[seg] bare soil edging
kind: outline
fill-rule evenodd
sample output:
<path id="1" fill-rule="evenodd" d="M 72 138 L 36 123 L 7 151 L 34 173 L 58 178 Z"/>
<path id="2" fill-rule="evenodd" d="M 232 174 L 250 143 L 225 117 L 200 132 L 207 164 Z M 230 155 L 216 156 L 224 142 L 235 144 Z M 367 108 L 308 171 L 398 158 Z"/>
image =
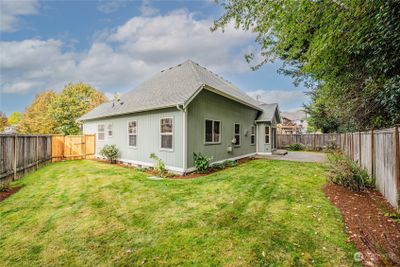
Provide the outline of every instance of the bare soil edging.
<path id="1" fill-rule="evenodd" d="M 4 200 L 14 194 L 18 192 L 22 187 L 23 186 L 17 186 L 19 187 L 15 187 L 7 189 L 3 191 L 0 191 L 0 202 Z"/>
<path id="2" fill-rule="evenodd" d="M 346 231 L 349 236 L 349 241 L 353 242 L 356 247 L 362 254 L 362 262 L 364 266 L 400 266 L 400 222 L 385 215 L 389 214 L 397 214 L 393 208 L 378 191 L 353 192 L 348 189 L 338 185 L 332 184 L 328 184 L 322 189 L 330 200 L 340 211 L 344 219 L 346 227 Z"/>

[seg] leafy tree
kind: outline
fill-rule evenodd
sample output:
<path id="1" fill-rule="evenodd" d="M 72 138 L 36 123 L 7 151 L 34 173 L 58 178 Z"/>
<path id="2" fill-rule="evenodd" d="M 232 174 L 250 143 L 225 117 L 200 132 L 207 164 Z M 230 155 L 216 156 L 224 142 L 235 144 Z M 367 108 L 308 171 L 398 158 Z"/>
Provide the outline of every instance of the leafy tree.
<path id="1" fill-rule="evenodd" d="M 71 83 L 66 85 L 60 95 L 57 96 L 50 106 L 49 113 L 50 117 L 56 122 L 56 131 L 65 134 L 80 134 L 80 126 L 76 120 L 83 115 L 107 100 L 103 93 L 98 91 L 88 84 L 80 83 L 73 84 Z"/>
<path id="2" fill-rule="evenodd" d="M 0 132 L 3 132 L 6 126 L 8 126 L 8 121 L 7 117 L 4 113 L 0 111 Z"/>
<path id="3" fill-rule="evenodd" d="M 400 122 L 399 107 L 400 91 L 400 1 L 370 0 L 342 0 L 338 1 L 326 0 L 315 1 L 271 0 L 229 0 L 222 3 L 226 13 L 215 21 L 212 30 L 223 28 L 233 20 L 235 26 L 257 33 L 256 41 L 260 46 L 261 61 L 255 62 L 258 58 L 254 53 L 246 55 L 246 59 L 254 63 L 253 70 L 278 58 L 284 62 L 280 72 L 292 76 L 296 83 L 303 82 L 310 87 L 313 95 L 311 103 L 308 108 L 317 128 L 329 131 L 336 129 L 364 129 L 372 127 L 383 127 Z"/>
<path id="4" fill-rule="evenodd" d="M 20 112 L 15 112 L 11 113 L 11 114 L 8 119 L 8 123 L 11 125 L 15 125 L 19 123 L 21 121 L 22 115 Z"/>
<path id="5" fill-rule="evenodd" d="M 55 133 L 55 121 L 50 118 L 49 113 L 49 108 L 51 103 L 55 100 L 56 96 L 55 92 L 51 90 L 45 91 L 37 95 L 32 103 L 25 111 L 18 126 L 18 131 L 22 133 L 31 134 L 50 134 Z"/>

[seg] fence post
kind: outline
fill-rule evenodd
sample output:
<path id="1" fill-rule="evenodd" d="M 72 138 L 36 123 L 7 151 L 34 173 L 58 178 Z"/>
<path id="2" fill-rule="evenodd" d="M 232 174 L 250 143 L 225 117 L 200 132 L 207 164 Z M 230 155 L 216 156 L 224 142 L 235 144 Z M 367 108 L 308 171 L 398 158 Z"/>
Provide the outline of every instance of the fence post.
<path id="1" fill-rule="evenodd" d="M 13 167 L 13 171 L 14 177 L 13 175 L 13 180 L 16 180 L 17 172 L 17 135 L 14 135 L 14 154 Z"/>
<path id="2" fill-rule="evenodd" d="M 316 146 L 315 133 L 313 135 L 313 144 L 314 152 L 316 150 Z"/>
<path id="3" fill-rule="evenodd" d="M 362 146 L 361 141 L 362 143 L 361 138 L 361 133 L 359 130 L 358 137 L 359 140 L 358 144 L 359 160 L 359 166 L 362 167 Z"/>
<path id="4" fill-rule="evenodd" d="M 351 142 L 352 148 L 351 146 L 352 154 L 352 159 L 354 162 L 355 158 L 355 152 L 354 148 L 355 150 L 354 143 L 354 134 L 352 131 L 351 136 Z"/>
<path id="5" fill-rule="evenodd" d="M 372 129 L 371 132 L 371 156 L 370 154 L 371 158 L 371 176 L 374 180 L 374 129 Z"/>
<path id="6" fill-rule="evenodd" d="M 395 175 L 397 187 L 397 210 L 400 210 L 400 162 L 399 143 L 399 133 L 397 125 L 394 128 L 394 150 L 395 170 Z"/>
<path id="7" fill-rule="evenodd" d="M 36 137 L 36 169 L 38 169 L 39 160 L 39 156 L 38 153 L 39 155 L 38 142 L 39 144 L 38 140 L 39 138 L 37 135 Z"/>
<path id="8" fill-rule="evenodd" d="M 86 142 L 87 140 L 86 139 L 86 135 L 83 135 L 84 139 L 84 159 L 86 159 L 86 144 L 87 146 Z"/>

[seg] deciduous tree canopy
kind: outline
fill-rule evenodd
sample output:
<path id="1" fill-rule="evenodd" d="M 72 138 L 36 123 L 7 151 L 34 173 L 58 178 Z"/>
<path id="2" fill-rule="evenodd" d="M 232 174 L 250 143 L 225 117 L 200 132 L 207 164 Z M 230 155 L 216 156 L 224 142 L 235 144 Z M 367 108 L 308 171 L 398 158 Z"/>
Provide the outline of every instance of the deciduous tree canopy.
<path id="1" fill-rule="evenodd" d="M 224 27 L 232 21 L 238 27 L 258 33 L 256 40 L 261 48 L 261 61 L 255 63 L 255 69 L 265 63 L 278 58 L 285 62 L 280 72 L 293 76 L 296 82 L 303 82 L 311 88 L 311 103 L 306 107 L 312 118 L 311 124 L 325 131 L 330 131 L 354 129 L 364 129 L 372 127 L 384 127 L 400 122 L 400 1 L 370 0 L 342 0 L 336 1 L 328 0 L 312 1 L 274 0 L 229 0 L 222 3 L 226 13 L 214 23 L 213 30 Z M 245 57 L 250 61 L 260 58 L 251 53 Z"/>
<path id="2" fill-rule="evenodd" d="M 8 123 L 11 125 L 17 125 L 20 121 L 22 117 L 22 114 L 19 112 L 15 112 L 11 113 L 11 114 L 8 119 Z"/>
<path id="3" fill-rule="evenodd" d="M 66 85 L 61 94 L 56 97 L 55 100 L 51 102 L 49 110 L 49 116 L 56 124 L 56 131 L 65 134 L 80 134 L 80 125 L 75 121 L 80 117 L 100 104 L 107 100 L 103 93 L 98 91 L 88 84 L 81 83 L 71 84 Z"/>
<path id="4" fill-rule="evenodd" d="M 3 132 L 6 126 L 8 126 L 8 121 L 7 117 L 4 113 L 0 111 L 0 132 Z"/>
<path id="5" fill-rule="evenodd" d="M 18 132 L 29 134 L 51 134 L 55 133 L 55 121 L 51 119 L 48 112 L 50 104 L 53 102 L 56 97 L 55 91 L 45 91 L 37 95 L 32 103 L 25 111 L 19 124 L 18 128 Z"/>

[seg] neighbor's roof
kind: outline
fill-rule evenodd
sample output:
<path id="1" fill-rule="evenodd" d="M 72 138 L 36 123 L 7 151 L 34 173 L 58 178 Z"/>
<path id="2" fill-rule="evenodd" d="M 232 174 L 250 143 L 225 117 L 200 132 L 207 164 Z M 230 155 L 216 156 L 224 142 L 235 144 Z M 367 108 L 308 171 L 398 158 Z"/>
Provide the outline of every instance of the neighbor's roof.
<path id="1" fill-rule="evenodd" d="M 259 105 L 263 110 L 263 111 L 257 119 L 256 121 L 272 121 L 276 113 L 277 115 L 278 113 L 278 123 L 280 122 L 280 118 L 279 114 L 278 105 L 277 103 L 268 104 L 264 103 L 259 104 Z"/>
<path id="2" fill-rule="evenodd" d="M 181 105 L 186 106 L 195 95 L 200 90 L 205 86 L 211 87 L 216 92 L 231 98 L 246 105 L 250 106 L 261 111 L 258 102 L 243 92 L 221 77 L 196 63 L 190 60 L 188 60 L 183 63 L 160 72 L 141 84 L 133 90 L 123 95 L 120 100 L 113 103 L 113 101 L 102 104 L 80 118 L 79 120 L 86 120 L 151 110 Z"/>

